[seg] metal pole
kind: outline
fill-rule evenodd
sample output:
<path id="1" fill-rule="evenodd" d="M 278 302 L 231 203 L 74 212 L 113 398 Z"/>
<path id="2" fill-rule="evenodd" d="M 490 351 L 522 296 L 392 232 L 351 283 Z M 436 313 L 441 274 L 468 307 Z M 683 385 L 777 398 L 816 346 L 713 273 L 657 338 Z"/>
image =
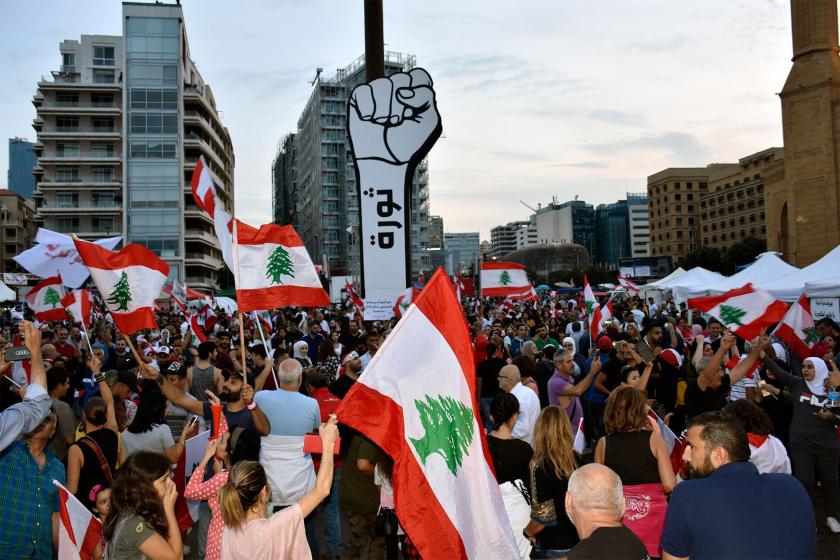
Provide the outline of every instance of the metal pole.
<path id="1" fill-rule="evenodd" d="M 385 77 L 384 60 L 383 10 L 382 0 L 364 0 L 365 46 L 365 57 L 366 79 L 368 82 L 381 77 Z"/>

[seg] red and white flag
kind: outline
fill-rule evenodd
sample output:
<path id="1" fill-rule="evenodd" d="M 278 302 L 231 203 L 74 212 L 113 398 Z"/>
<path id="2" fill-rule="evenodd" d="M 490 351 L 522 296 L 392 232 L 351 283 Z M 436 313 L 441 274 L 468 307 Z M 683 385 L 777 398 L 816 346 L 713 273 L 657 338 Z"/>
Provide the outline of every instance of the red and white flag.
<path id="1" fill-rule="evenodd" d="M 700 297 L 688 300 L 688 307 L 698 309 L 720 320 L 723 325 L 745 340 L 751 340 L 758 336 L 762 329 L 773 325 L 780 321 L 786 314 L 788 307 L 786 303 L 776 300 L 769 292 L 755 288 L 749 283 L 742 287 L 728 291 L 720 295 Z"/>
<path id="2" fill-rule="evenodd" d="M 30 289 L 25 298 L 28 305 L 34 311 L 36 320 L 43 323 L 52 320 L 62 320 L 67 318 L 67 314 L 61 302 L 66 293 L 59 276 L 53 276 L 43 280 Z"/>
<path id="3" fill-rule="evenodd" d="M 74 322 L 82 323 L 86 329 L 90 325 L 92 304 L 91 303 L 90 291 L 87 289 L 77 289 L 69 292 L 62 298 L 61 303 L 72 320 Z"/>
<path id="4" fill-rule="evenodd" d="M 251 313 L 251 318 L 254 323 L 255 321 L 255 329 L 256 327 L 256 323 L 260 324 L 263 330 L 263 334 L 272 334 L 273 328 L 270 312 L 266 310 L 256 310 Z"/>
<path id="5" fill-rule="evenodd" d="M 573 442 L 573 450 L 581 454 L 584 452 L 586 445 L 585 441 L 584 422 L 583 417 L 579 421 L 574 437 Z"/>
<path id="6" fill-rule="evenodd" d="M 58 555 L 58 560 L 87 560 L 91 559 L 100 540 L 101 530 L 101 522 L 71 493 L 59 481 L 53 480 L 59 492 Z"/>
<path id="7" fill-rule="evenodd" d="M 640 287 L 636 284 L 625 277 L 619 276 L 618 278 L 620 286 L 628 290 L 636 292 L 640 292 Z"/>
<path id="8" fill-rule="evenodd" d="M 451 283 L 442 269 L 438 269 L 379 350 L 337 410 L 339 421 L 358 431 L 381 448 L 394 460 L 393 478 L 396 514 L 423 558 L 520 558 L 492 468 L 492 464 L 475 399 L 475 370 L 469 332 Z"/>
<path id="9" fill-rule="evenodd" d="M 105 301 L 106 306 L 119 330 L 126 336 L 147 328 L 157 329 L 154 312 L 155 302 L 159 295 L 169 273 L 169 265 L 145 247 L 135 244 L 129 244 L 118 252 L 113 252 L 88 242 L 76 240 L 76 246 L 85 264 L 89 268 L 92 279 Z"/>
<path id="10" fill-rule="evenodd" d="M 289 306 L 315 307 L 330 306 L 329 298 L 322 286 L 312 261 L 300 237 L 292 226 L 263 225 L 258 229 L 237 220 L 237 247 L 239 266 L 236 291 L 239 310 L 244 313 L 253 310 L 271 309 Z"/>
<path id="11" fill-rule="evenodd" d="M 207 337 L 203 329 L 199 323 L 198 315 L 194 313 L 189 315 L 189 319 L 190 327 L 193 332 L 200 343 L 207 341 Z"/>
<path id="12" fill-rule="evenodd" d="M 660 433 L 666 444 L 666 448 L 668 452 L 673 471 L 676 475 L 681 470 L 684 462 L 682 457 L 686 446 L 685 439 L 677 436 L 663 420 L 652 410 L 648 408 L 648 417 L 654 420 L 659 427 Z"/>
<path id="13" fill-rule="evenodd" d="M 209 170 L 203 156 L 200 157 L 193 172 L 191 183 L 193 196 L 196 204 L 212 218 L 220 249 L 224 260 L 231 272 L 235 271 L 232 250 L 233 238 L 232 231 L 234 219 L 216 199 L 217 195 Z"/>
<path id="14" fill-rule="evenodd" d="M 455 276 L 454 283 L 455 284 L 456 296 L 459 302 L 464 297 L 463 294 L 465 290 L 465 286 L 462 280 L 460 272 L 457 272 Z"/>
<path id="15" fill-rule="evenodd" d="M 533 302 L 538 300 L 537 294 L 533 286 L 529 285 L 526 289 L 522 289 L 522 290 L 516 293 L 510 294 L 507 297 L 512 300 L 523 300 L 529 302 Z"/>
<path id="16" fill-rule="evenodd" d="M 481 263 L 480 280 L 482 297 L 506 297 L 510 295 L 519 294 L 531 288 L 524 265 L 512 262 L 486 261 Z"/>
<path id="17" fill-rule="evenodd" d="M 394 316 L 398 318 L 402 317 L 402 316 L 420 292 L 416 287 L 412 287 L 406 289 L 397 299 L 394 306 Z"/>
<path id="18" fill-rule="evenodd" d="M 186 314 L 187 292 L 187 288 L 186 284 L 181 284 L 173 279 L 170 295 L 173 303 L 180 309 L 182 313 Z"/>
<path id="19" fill-rule="evenodd" d="M 819 339 L 811 312 L 808 298 L 803 293 L 798 301 L 791 305 L 788 311 L 773 333 L 777 338 L 786 343 L 801 361 L 810 356 L 811 348 Z"/>
<path id="20" fill-rule="evenodd" d="M 588 323 L 590 334 L 590 340 L 595 343 L 599 333 L 602 320 L 602 312 L 594 293 L 589 283 L 586 274 L 584 277 L 584 291 L 585 313 Z"/>
<path id="21" fill-rule="evenodd" d="M 346 290 L 356 310 L 356 313 L 363 317 L 364 301 L 358 294 L 355 290 L 354 286 L 347 280 L 345 280 L 346 284 Z"/>

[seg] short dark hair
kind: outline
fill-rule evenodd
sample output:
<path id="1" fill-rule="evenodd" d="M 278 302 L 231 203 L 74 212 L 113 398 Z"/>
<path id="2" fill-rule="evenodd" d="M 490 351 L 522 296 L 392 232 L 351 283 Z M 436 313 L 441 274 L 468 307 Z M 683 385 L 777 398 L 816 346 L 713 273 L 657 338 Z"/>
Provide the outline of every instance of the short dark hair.
<path id="1" fill-rule="evenodd" d="M 212 351 L 216 351 L 217 347 L 215 343 L 208 341 L 206 341 L 199 344 L 198 349 L 198 353 L 199 359 L 204 360 L 208 359 Z"/>
<path id="2" fill-rule="evenodd" d="M 261 343 L 257 343 L 250 347 L 250 352 L 263 358 L 267 357 L 265 346 Z"/>
<path id="3" fill-rule="evenodd" d="M 489 413 L 492 419 L 494 430 L 496 430 L 511 418 L 515 414 L 519 412 L 520 408 L 518 399 L 511 393 L 502 392 L 495 397 L 492 401 L 489 408 Z"/>
<path id="4" fill-rule="evenodd" d="M 319 370 L 310 371 L 305 377 L 306 384 L 311 386 L 315 389 L 323 388 L 328 386 L 327 380 L 323 373 Z"/>
<path id="5" fill-rule="evenodd" d="M 741 424 L 730 417 L 725 416 L 720 412 L 707 412 L 695 416 L 689 423 L 688 428 L 696 426 L 703 427 L 700 436 L 706 446 L 708 454 L 717 447 L 724 449 L 732 462 L 739 462 L 748 461 L 751 454 L 748 439 L 745 431 Z"/>
<path id="6" fill-rule="evenodd" d="M 58 386 L 66 382 L 69 377 L 69 373 L 64 367 L 52 367 L 46 372 L 47 382 L 47 390 L 51 391 Z"/>
<path id="7" fill-rule="evenodd" d="M 753 402 L 745 399 L 739 399 L 729 403 L 723 408 L 722 413 L 725 417 L 734 419 L 744 428 L 745 432 L 757 435 L 770 435 L 773 431 L 773 424 L 771 419 L 766 411 Z"/>

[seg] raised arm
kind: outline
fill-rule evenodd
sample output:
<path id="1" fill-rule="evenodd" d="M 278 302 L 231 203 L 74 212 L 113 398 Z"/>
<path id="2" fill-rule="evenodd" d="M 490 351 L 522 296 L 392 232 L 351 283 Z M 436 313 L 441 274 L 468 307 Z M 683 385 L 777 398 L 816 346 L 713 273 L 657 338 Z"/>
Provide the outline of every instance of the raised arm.
<path id="1" fill-rule="evenodd" d="M 695 338 L 696 347 L 691 359 L 691 364 L 696 368 L 698 362 L 703 356 L 703 350 L 705 343 L 705 338 L 702 334 L 698 334 Z"/>
<path id="2" fill-rule="evenodd" d="M 757 344 L 753 346 L 749 354 L 734 367 L 730 372 L 730 383 L 734 384 L 741 380 L 752 368 L 761 353 L 770 344 L 770 337 L 762 334 Z"/>
<path id="3" fill-rule="evenodd" d="M 790 389 L 800 384 L 802 379 L 793 375 L 780 366 L 777 362 L 765 354 L 762 359 L 762 362 L 769 371 L 782 383 Z"/>
<path id="4" fill-rule="evenodd" d="M 601 363 L 600 356 L 596 355 L 591 364 L 590 369 L 585 378 L 575 385 L 570 385 L 564 388 L 563 396 L 582 396 L 587 390 L 597 374 L 601 372 Z"/>
<path id="5" fill-rule="evenodd" d="M 313 490 L 302 497 L 298 503 L 301 507 L 303 518 L 307 517 L 321 502 L 329 496 L 333 478 L 334 458 L 332 453 L 338 434 L 336 415 L 332 414 L 327 423 L 322 425 L 319 431 L 322 443 L 323 454 Z"/>
<path id="6" fill-rule="evenodd" d="M 168 382 L 165 377 L 158 372 L 148 364 L 141 364 L 140 370 L 143 377 L 157 381 L 161 385 L 161 389 L 165 397 L 174 404 L 192 413 L 203 417 L 204 413 L 203 402 L 198 400 L 187 397 L 182 391 Z"/>
<path id="7" fill-rule="evenodd" d="M 269 435 L 271 429 L 270 422 L 264 413 L 254 400 L 254 388 L 248 385 L 244 385 L 242 391 L 242 397 L 244 402 L 250 413 L 255 429 L 261 436 L 265 436 Z"/>
<path id="8" fill-rule="evenodd" d="M 704 390 L 713 382 L 715 377 L 720 370 L 724 359 L 728 351 L 736 342 L 735 336 L 730 333 L 727 333 L 722 337 L 720 346 L 708 363 L 699 374 L 698 381 L 698 386 Z"/>
<path id="9" fill-rule="evenodd" d="M 95 380 L 97 380 L 101 397 L 106 401 L 106 422 L 105 427 L 115 432 L 119 433 L 119 426 L 116 419 L 116 415 L 112 391 L 101 371 L 101 361 L 97 355 L 92 355 L 88 358 L 87 365 L 92 371 Z"/>
<path id="10" fill-rule="evenodd" d="M 184 492 L 184 497 L 189 500 L 207 500 L 217 495 L 218 491 L 227 479 L 227 473 L 218 473 L 209 480 L 204 481 L 204 472 L 210 460 L 219 460 L 214 458 L 219 442 L 219 437 L 218 438 L 208 441 L 203 458 L 193 472 L 187 485 Z"/>
<path id="11" fill-rule="evenodd" d="M 638 384 L 636 388 L 644 393 L 648 384 L 653 367 L 653 362 L 646 362 L 645 367 L 641 376 Z"/>

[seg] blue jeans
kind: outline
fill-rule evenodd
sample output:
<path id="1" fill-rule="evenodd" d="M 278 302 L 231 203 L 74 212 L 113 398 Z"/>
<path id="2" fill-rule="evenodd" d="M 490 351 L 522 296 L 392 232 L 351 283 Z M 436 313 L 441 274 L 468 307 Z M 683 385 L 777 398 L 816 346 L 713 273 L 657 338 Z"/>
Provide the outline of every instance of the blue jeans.
<path id="1" fill-rule="evenodd" d="M 493 428 L 492 422 L 490 419 L 489 407 L 495 397 L 480 397 L 480 403 L 481 411 L 484 416 L 484 426 L 489 433 Z"/>
<path id="2" fill-rule="evenodd" d="M 325 556 L 340 556 L 342 548 L 341 531 L 341 525 L 339 513 L 339 498 L 340 490 L 341 468 L 337 466 L 334 470 L 332 486 L 329 495 L 323 504 L 324 533 L 326 549 Z"/>
<path id="3" fill-rule="evenodd" d="M 539 544 L 534 544 L 530 557 L 532 559 L 543 559 L 562 558 L 567 557 L 571 549 L 544 549 L 539 546 Z"/>

